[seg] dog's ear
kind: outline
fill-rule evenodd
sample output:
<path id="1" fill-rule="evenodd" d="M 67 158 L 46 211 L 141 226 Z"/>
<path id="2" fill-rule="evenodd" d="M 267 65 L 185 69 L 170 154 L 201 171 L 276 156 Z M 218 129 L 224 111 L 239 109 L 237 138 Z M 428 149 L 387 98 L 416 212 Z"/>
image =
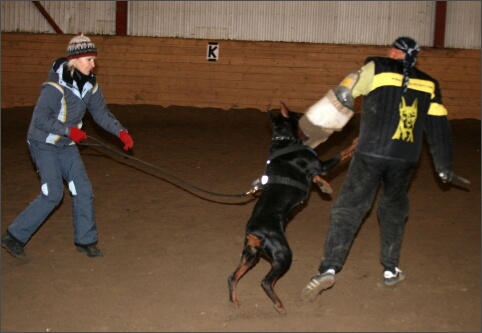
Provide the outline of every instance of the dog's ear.
<path id="1" fill-rule="evenodd" d="M 286 118 L 289 118 L 290 112 L 288 108 L 285 104 L 284 102 L 280 101 L 281 114 Z"/>
<path id="2" fill-rule="evenodd" d="M 294 119 L 299 120 L 303 114 L 298 112 L 291 111 L 286 105 L 283 101 L 280 101 L 281 112 L 285 118 L 287 118 L 291 117 Z"/>

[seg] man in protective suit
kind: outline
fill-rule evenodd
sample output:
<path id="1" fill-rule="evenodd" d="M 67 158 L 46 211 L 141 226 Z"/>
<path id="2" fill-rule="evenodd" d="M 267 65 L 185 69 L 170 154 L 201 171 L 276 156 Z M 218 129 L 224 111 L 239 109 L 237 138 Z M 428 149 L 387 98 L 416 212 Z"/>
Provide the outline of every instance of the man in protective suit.
<path id="1" fill-rule="evenodd" d="M 351 160 L 347 175 L 331 211 L 330 224 L 323 255 L 317 274 L 313 276 L 301 293 L 302 300 L 314 300 L 320 292 L 333 286 L 335 282 L 335 274 L 342 269 L 355 235 L 372 205 L 380 183 L 381 187 L 377 213 L 380 223 L 381 237 L 380 261 L 383 267 L 384 285 L 392 286 L 403 280 L 406 275 L 398 268 L 405 224 L 408 216 L 409 204 L 407 193 L 412 174 L 418 163 L 423 144 L 423 137 L 425 133 L 438 177 L 445 183 L 452 181 L 452 137 L 446 109 L 443 104 L 438 81 L 414 67 L 419 50 L 416 41 L 408 37 L 398 37 L 389 49 L 387 57 L 368 57 L 363 67 L 347 76 L 342 83 L 309 109 L 300 120 L 300 129 L 309 137 L 305 143 L 313 147 L 326 140 L 333 131 L 340 131 L 353 114 L 353 100 L 360 95 L 364 95 L 358 142 Z"/>

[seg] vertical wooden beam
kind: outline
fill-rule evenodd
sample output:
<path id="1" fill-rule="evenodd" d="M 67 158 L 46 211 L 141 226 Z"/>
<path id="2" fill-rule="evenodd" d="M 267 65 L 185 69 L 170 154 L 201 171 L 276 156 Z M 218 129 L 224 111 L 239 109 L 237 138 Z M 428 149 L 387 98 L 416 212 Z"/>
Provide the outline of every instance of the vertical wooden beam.
<path id="1" fill-rule="evenodd" d="M 434 32 L 434 47 L 438 47 L 443 48 L 445 45 L 444 41 L 445 41 L 446 18 L 446 13 L 447 1 L 436 1 L 435 23 Z"/>
<path id="2" fill-rule="evenodd" d="M 37 8 L 44 17 L 55 31 L 56 32 L 59 34 L 63 34 L 63 32 L 58 26 L 45 9 L 39 1 L 32 1 L 32 2 Z"/>
<path id="3" fill-rule="evenodd" d="M 127 11 L 128 1 L 116 1 L 116 35 L 119 36 L 126 36 L 127 34 L 127 17 L 128 9 Z"/>

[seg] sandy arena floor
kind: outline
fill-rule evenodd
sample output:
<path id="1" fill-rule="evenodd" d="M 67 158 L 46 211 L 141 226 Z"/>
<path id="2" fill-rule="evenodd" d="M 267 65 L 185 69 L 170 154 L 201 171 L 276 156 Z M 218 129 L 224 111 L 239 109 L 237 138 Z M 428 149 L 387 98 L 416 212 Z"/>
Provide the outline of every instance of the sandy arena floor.
<path id="1" fill-rule="evenodd" d="M 443 186 L 437 182 L 426 147 L 410 189 L 411 210 L 400 264 L 408 278 L 394 288 L 383 287 L 379 260 L 379 230 L 375 209 L 370 213 L 355 240 L 344 269 L 338 274 L 335 286 L 312 302 L 303 302 L 298 295 L 318 267 L 329 222 L 329 212 L 347 170 L 343 166 L 328 177 L 335 192 L 328 198 L 314 186 L 309 199 L 286 229 L 295 259 L 290 270 L 275 286 L 288 311 L 286 316 L 278 315 L 259 283 L 270 265 L 262 260 L 237 286 L 242 307 L 235 309 L 228 300 L 227 278 L 237 265 L 242 248 L 244 228 L 256 200 L 253 196 L 237 198 L 211 195 L 192 189 L 190 184 L 217 194 L 244 194 L 264 170 L 271 132 L 267 115 L 257 110 L 230 110 L 143 106 L 114 106 L 110 109 L 129 130 L 135 141 L 132 156 L 151 165 L 119 155 L 121 142 L 100 129 L 87 118 L 84 127 L 88 134 L 108 144 L 113 150 L 91 145 L 81 147 L 85 164 L 94 187 L 100 247 L 105 253 L 104 258 L 90 258 L 77 252 L 73 245 L 70 195 L 67 189 L 62 203 L 25 246 L 30 262 L 21 264 L 3 249 L 1 253 L 1 332 L 79 332 L 240 331 L 331 332 L 342 331 L 405 332 L 481 332 L 480 274 L 481 270 L 480 121 L 473 119 L 451 121 L 454 137 L 454 171 L 472 181 L 471 185 Z M 32 108 L 13 108 L 1 110 L 2 185 L 1 232 L 39 193 L 38 179 L 28 153 L 25 140 Z M 328 158 L 347 146 L 357 134 L 357 115 L 343 131 L 335 134 L 317 150 L 322 159 Z"/>

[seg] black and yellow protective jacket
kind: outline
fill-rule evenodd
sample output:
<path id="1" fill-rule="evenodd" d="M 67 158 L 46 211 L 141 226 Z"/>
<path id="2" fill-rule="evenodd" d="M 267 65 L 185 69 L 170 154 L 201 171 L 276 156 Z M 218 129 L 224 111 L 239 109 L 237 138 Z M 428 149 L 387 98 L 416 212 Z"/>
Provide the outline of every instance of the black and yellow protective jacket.
<path id="1" fill-rule="evenodd" d="M 452 170 L 452 138 L 450 125 L 447 116 L 447 111 L 443 104 L 438 81 L 416 68 L 412 68 L 407 92 L 402 97 L 403 61 L 382 57 L 368 57 L 359 72 L 360 77 L 352 92 L 354 98 L 360 95 L 364 95 L 362 106 L 359 140 L 356 149 L 359 152 L 376 157 L 398 159 L 410 162 L 418 162 L 422 150 L 425 132 L 437 173 Z"/>

